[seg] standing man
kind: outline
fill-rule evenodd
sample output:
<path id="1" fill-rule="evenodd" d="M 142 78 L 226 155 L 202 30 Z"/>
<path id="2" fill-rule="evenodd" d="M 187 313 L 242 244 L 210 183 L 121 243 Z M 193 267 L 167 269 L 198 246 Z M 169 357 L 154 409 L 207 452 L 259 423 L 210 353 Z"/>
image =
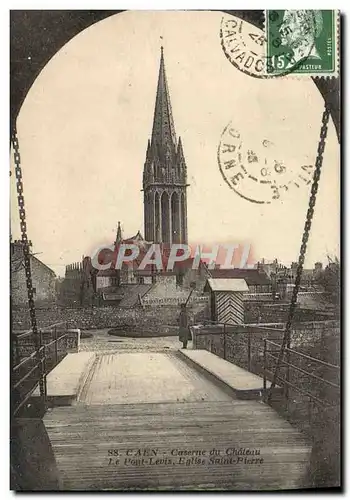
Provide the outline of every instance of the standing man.
<path id="1" fill-rule="evenodd" d="M 187 347 L 188 340 L 192 339 L 191 333 L 189 327 L 189 317 L 188 313 L 186 309 L 186 304 L 184 303 L 182 304 L 181 305 L 181 311 L 179 317 L 179 339 L 183 344 L 183 349 L 186 349 Z"/>

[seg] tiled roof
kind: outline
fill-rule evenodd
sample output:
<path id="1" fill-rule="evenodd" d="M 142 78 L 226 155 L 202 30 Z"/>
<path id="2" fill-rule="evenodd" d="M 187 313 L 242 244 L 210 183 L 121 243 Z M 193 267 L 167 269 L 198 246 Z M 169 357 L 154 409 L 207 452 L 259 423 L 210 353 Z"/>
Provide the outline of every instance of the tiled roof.
<path id="1" fill-rule="evenodd" d="M 215 279 L 211 278 L 208 279 L 204 289 L 206 291 L 208 290 L 208 286 L 212 291 L 219 291 L 224 292 L 228 291 L 237 292 L 245 292 L 249 291 L 247 283 L 244 279 L 236 278 L 219 278 Z"/>
<path id="2" fill-rule="evenodd" d="M 255 285 L 270 285 L 271 281 L 268 276 L 264 271 L 260 271 L 256 269 L 246 269 L 236 268 L 234 269 L 216 269 L 208 270 L 213 278 L 241 278 L 245 280 L 248 286 Z"/>

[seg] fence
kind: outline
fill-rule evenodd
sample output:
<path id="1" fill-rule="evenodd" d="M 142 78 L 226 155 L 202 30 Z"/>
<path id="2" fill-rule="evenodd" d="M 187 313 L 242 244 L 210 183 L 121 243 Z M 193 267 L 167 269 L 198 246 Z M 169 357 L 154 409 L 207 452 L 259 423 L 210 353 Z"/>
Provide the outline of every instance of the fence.
<path id="1" fill-rule="evenodd" d="M 265 327 L 253 325 L 236 325 L 221 323 L 207 321 L 204 325 L 192 327 L 193 347 L 196 349 L 205 349 L 252 372 L 262 375 L 263 369 L 264 338 L 268 338 L 272 340 L 277 340 L 282 338 L 284 330 L 273 326 Z"/>
<path id="2" fill-rule="evenodd" d="M 243 293 L 243 300 L 254 301 L 262 301 L 271 302 L 274 300 L 272 292 L 264 292 L 258 293 L 247 292 Z"/>
<path id="3" fill-rule="evenodd" d="M 264 369 L 263 374 L 265 391 L 267 398 L 275 408 L 285 413 L 289 420 L 313 435 L 323 421 L 322 427 L 327 422 L 332 425 L 339 422 L 340 402 L 340 366 L 313 357 L 294 349 L 286 348 L 280 360 L 276 378 L 276 383 L 283 388 L 283 397 L 281 401 L 271 399 L 271 395 L 266 391 L 267 380 L 271 380 L 275 372 L 281 347 L 279 343 L 264 339 Z"/>
<path id="4" fill-rule="evenodd" d="M 293 331 L 298 349 L 289 348 L 284 351 L 276 383 L 283 390 L 275 393 L 273 397 L 265 391 L 264 398 L 281 414 L 291 422 L 309 433 L 314 434 L 315 430 L 326 425 L 335 425 L 339 422 L 340 406 L 340 368 L 338 363 L 333 361 L 339 359 L 339 352 L 335 355 L 333 351 L 339 348 L 339 338 L 332 338 L 333 330 L 324 329 L 321 334 L 310 336 L 308 343 L 305 338 L 306 327 L 301 324 L 304 339 L 302 343 L 297 331 Z M 225 359 L 262 377 L 264 386 L 273 378 L 284 332 L 280 324 L 275 326 L 245 325 L 235 325 L 211 323 L 197 327 L 192 327 L 193 347 L 205 349 Z M 329 338 L 325 339 L 324 332 L 328 333 Z M 338 328 L 333 328 L 338 336 Z M 314 354 L 309 355 L 308 350 Z"/>
<path id="5" fill-rule="evenodd" d="M 155 298 L 143 297 L 140 301 L 141 305 L 146 306 L 172 305 L 178 306 L 182 303 L 186 302 L 187 296 L 181 296 L 177 297 L 163 297 Z M 202 303 L 205 304 L 209 302 L 209 298 L 206 296 L 194 296 L 189 299 L 189 305 Z"/>
<path id="6" fill-rule="evenodd" d="M 11 415 L 15 417 L 26 415 L 29 410 L 29 402 L 34 391 L 39 384 L 40 391 L 40 407 L 39 411 L 43 411 L 46 404 L 46 375 L 66 356 L 68 348 L 68 326 L 66 322 L 61 322 L 47 327 L 43 330 L 39 330 L 38 334 L 33 334 L 32 330 L 22 333 L 12 333 L 10 346 L 12 350 L 11 355 Z"/>

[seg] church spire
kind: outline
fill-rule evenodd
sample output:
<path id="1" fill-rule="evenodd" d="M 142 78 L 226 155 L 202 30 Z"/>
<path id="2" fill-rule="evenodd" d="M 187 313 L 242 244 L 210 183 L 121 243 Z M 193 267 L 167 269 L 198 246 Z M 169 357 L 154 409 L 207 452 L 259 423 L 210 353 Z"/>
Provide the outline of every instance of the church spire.
<path id="1" fill-rule="evenodd" d="M 122 241 L 122 233 L 120 221 L 118 221 L 118 224 L 116 237 L 115 244 L 120 244 Z"/>
<path id="2" fill-rule="evenodd" d="M 153 148 L 159 153 L 160 159 L 163 159 L 167 153 L 173 154 L 176 149 L 176 137 L 169 92 L 166 76 L 163 49 L 161 46 L 161 53 L 159 73 L 155 107 L 151 143 Z"/>
<path id="3" fill-rule="evenodd" d="M 181 139 L 177 142 L 165 69 L 163 47 L 161 53 L 152 134 L 151 141 L 148 142 L 143 174 L 144 210 L 144 217 L 145 239 L 149 241 L 167 244 L 187 242 L 187 169 Z"/>

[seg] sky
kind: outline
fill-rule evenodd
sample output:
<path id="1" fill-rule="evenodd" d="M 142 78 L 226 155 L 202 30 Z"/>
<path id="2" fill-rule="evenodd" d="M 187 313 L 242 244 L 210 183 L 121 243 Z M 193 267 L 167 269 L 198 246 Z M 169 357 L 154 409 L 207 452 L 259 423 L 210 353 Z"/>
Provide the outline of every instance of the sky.
<path id="1" fill-rule="evenodd" d="M 17 124 L 23 170 L 24 190 L 29 238 L 33 241 L 33 253 L 62 277 L 66 265 L 94 252 L 100 246 L 112 244 L 120 220 L 126 238 L 143 229 L 142 174 L 148 140 L 151 134 L 160 56 L 160 45 L 164 46 L 165 64 L 177 137 L 181 136 L 188 170 L 188 224 L 189 242 L 217 243 L 250 243 L 255 260 L 276 258 L 287 264 L 297 260 L 308 203 L 309 189 L 305 184 L 290 190 L 283 198 L 264 205 L 253 203 L 237 195 L 225 182 L 219 170 L 217 151 L 223 131 L 229 122 L 241 132 L 245 149 L 259 150 L 263 141 L 273 144 L 273 155 L 287 165 L 292 176 L 303 165 L 315 162 L 324 101 L 310 78 L 291 76 L 262 80 L 242 73 L 226 58 L 221 47 L 219 34 L 222 12 L 129 11 L 108 18 L 83 31 L 60 50 L 41 72 L 29 92 L 20 112 Z M 315 261 L 327 262 L 327 254 L 339 255 L 339 185 L 340 155 L 334 125 L 330 122 L 318 195 L 305 265 L 312 268 Z M 11 199 L 12 238 L 20 237 L 15 191 L 15 177 L 11 175 Z"/>

